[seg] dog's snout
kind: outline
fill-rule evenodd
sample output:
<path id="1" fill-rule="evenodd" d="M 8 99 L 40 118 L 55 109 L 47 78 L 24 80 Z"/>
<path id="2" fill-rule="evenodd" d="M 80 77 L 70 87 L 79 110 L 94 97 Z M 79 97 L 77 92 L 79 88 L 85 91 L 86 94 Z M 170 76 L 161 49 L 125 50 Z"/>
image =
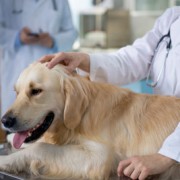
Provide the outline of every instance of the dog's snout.
<path id="1" fill-rule="evenodd" d="M 5 126 L 3 127 L 10 128 L 11 128 L 15 125 L 17 120 L 16 121 L 16 117 L 11 114 L 13 113 L 8 113 L 4 115 L 1 120 L 3 125 Z"/>

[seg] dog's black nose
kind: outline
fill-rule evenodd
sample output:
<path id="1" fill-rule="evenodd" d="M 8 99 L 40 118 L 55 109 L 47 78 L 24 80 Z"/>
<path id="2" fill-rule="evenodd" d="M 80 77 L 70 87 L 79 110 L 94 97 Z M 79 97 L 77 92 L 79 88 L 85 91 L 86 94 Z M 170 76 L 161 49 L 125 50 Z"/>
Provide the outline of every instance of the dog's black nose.
<path id="1" fill-rule="evenodd" d="M 11 128 L 15 125 L 16 121 L 16 117 L 11 114 L 13 113 L 8 113 L 4 115 L 1 120 L 3 125 L 4 125 L 5 128 Z"/>

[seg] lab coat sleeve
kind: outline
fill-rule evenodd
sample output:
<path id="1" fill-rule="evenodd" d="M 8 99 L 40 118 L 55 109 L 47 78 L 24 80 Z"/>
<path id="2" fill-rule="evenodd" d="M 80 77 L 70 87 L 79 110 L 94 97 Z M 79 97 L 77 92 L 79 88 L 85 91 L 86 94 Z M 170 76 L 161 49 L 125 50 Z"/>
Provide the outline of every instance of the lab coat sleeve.
<path id="1" fill-rule="evenodd" d="M 62 0 L 64 1 L 56 1 L 58 6 L 58 4 L 59 3 L 63 3 L 63 12 L 61 12 L 63 15 L 61 19 L 61 22 L 59 22 L 61 25 L 59 31 L 59 33 L 55 35 L 53 35 L 53 37 L 57 47 L 58 47 L 58 51 L 62 52 L 63 51 L 67 51 L 72 50 L 73 43 L 74 43 L 77 37 L 77 32 L 73 24 L 72 19 L 70 8 L 67 0 Z M 62 4 L 59 4 L 59 6 L 62 6 Z M 57 6 L 57 11 L 58 9 L 58 7 Z"/>
<path id="2" fill-rule="evenodd" d="M 15 42 L 18 31 L 10 30 L 6 28 L 3 28 L 1 25 L 0 30 L 0 38 L 1 36 L 0 40 L 0 44 L 1 48 L 6 48 L 13 51 L 15 50 Z"/>
<path id="3" fill-rule="evenodd" d="M 165 156 L 175 160 L 179 162 L 180 162 L 180 122 L 177 127 L 173 133 L 169 136 L 166 139 L 163 144 L 163 145 L 159 151 L 159 153 Z"/>
<path id="4" fill-rule="evenodd" d="M 145 36 L 135 41 L 131 46 L 127 46 L 118 50 L 118 51 L 114 53 L 96 54 L 90 54 L 90 76 L 91 80 L 96 81 L 106 82 L 117 85 L 122 85 L 139 80 L 144 79 L 147 75 L 148 69 L 155 50 L 157 44 L 162 35 L 166 34 L 168 31 L 172 22 L 176 15 L 176 8 L 171 8 L 166 11 L 163 15 L 158 18 L 152 30 L 145 34 Z"/>
<path id="5" fill-rule="evenodd" d="M 0 38 L 1 36 L 0 40 L 0 44 L 1 48 L 5 48 L 7 47 L 9 49 L 13 49 L 14 46 L 13 45 L 15 41 L 16 37 L 16 34 L 18 34 L 14 31 L 12 31 L 2 27 L 1 25 L 0 27 Z"/>

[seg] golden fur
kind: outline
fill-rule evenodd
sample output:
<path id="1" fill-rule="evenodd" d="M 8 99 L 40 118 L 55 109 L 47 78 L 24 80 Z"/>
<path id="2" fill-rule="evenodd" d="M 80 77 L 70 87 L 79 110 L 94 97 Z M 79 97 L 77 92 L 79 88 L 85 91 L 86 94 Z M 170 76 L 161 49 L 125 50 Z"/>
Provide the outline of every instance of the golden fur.
<path id="1" fill-rule="evenodd" d="M 44 64 L 34 63 L 27 68 L 20 76 L 15 86 L 17 97 L 14 103 L 7 113 L 11 112 L 18 118 L 20 131 L 33 127 L 41 121 L 50 110 L 56 114 L 52 124 L 39 141 L 24 149 L 8 156 L 0 156 L 0 170 L 11 172 L 16 172 L 29 170 L 32 174 L 49 177 L 63 178 L 68 177 L 90 179 L 108 179 L 109 175 L 115 172 L 119 161 L 131 156 L 151 154 L 157 152 L 165 139 L 176 127 L 180 119 L 180 99 L 153 95 L 137 94 L 126 89 L 113 86 L 108 84 L 92 82 L 77 75 L 74 76 L 67 73 L 63 67 L 59 65 L 50 70 Z M 178 175 L 180 168 L 178 165 L 172 167 L 169 171 L 161 175 L 159 179 L 175 179 L 180 176 Z M 42 88 L 42 93 L 36 96 L 31 96 L 30 91 L 34 88 Z"/>

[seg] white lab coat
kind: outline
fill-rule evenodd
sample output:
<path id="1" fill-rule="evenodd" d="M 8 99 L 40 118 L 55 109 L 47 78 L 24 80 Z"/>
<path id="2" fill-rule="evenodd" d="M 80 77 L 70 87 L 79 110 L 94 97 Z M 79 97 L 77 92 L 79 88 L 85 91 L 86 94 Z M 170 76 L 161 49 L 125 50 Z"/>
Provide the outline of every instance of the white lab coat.
<path id="1" fill-rule="evenodd" d="M 3 51 L 3 56 L 1 60 L 1 97 L 2 101 L 1 106 L 1 116 L 5 113 L 15 99 L 15 94 L 13 90 L 13 87 L 21 71 L 29 64 L 46 54 L 55 53 L 52 49 L 36 45 L 32 46 L 28 45 L 23 45 L 17 49 L 15 46 L 15 41 L 17 34 L 22 28 L 26 26 L 30 28 L 34 32 L 40 32 L 38 31 L 48 32 L 52 36 L 57 47 L 58 51 L 67 51 L 72 49 L 72 46 L 77 36 L 77 33 L 74 27 L 72 22 L 70 10 L 68 0 L 55 0 L 56 8 L 54 8 L 52 0 L 0 0 L 0 47 Z M 19 13 L 16 11 L 21 11 L 23 12 Z M 14 10 L 17 13 L 13 13 Z"/>
<path id="2" fill-rule="evenodd" d="M 167 10 L 162 16 L 158 18 L 152 30 L 147 33 L 144 37 L 135 41 L 132 46 L 125 47 L 114 53 L 106 54 L 90 54 L 90 78 L 95 81 L 99 81 L 108 82 L 117 85 L 122 85 L 139 80 L 146 78 L 152 59 L 153 54 L 160 39 L 163 35 L 167 34 L 169 30 L 172 43 L 172 47 L 166 60 L 165 59 L 165 55 L 166 49 L 163 45 L 160 49 L 152 66 L 151 75 L 153 81 L 156 81 L 160 72 L 161 68 L 164 67 L 163 72 L 157 85 L 154 89 L 155 94 L 167 95 L 171 95 L 175 96 L 180 97 L 180 7 L 175 7 Z M 167 138 L 159 152 L 164 155 L 176 160 L 180 162 L 180 123 L 175 131 Z"/>

